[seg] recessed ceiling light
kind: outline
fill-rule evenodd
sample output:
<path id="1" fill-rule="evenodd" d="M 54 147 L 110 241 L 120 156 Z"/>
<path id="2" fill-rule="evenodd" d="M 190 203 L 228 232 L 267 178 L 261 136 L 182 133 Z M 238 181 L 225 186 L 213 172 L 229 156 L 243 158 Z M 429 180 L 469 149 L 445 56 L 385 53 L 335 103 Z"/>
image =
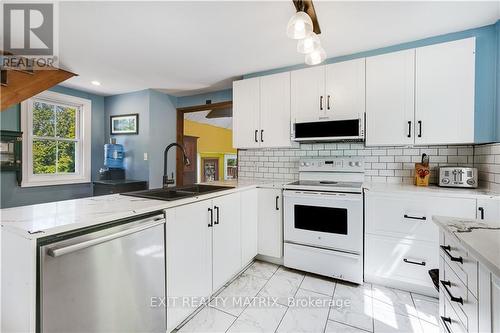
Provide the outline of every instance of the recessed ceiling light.
<path id="1" fill-rule="evenodd" d="M 100 86 L 102 84 L 98 81 L 94 80 L 95 81 L 91 81 L 91 84 L 96 86 Z"/>

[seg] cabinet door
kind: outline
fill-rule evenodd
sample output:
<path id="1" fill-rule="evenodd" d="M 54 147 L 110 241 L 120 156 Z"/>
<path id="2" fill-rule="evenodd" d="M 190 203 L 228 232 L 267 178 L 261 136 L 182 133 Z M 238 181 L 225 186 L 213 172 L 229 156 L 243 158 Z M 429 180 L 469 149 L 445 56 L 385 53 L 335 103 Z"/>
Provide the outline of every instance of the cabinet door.
<path id="1" fill-rule="evenodd" d="M 258 238 L 258 189 L 254 189 L 242 192 L 241 193 L 241 252 L 242 259 L 241 261 L 242 267 L 249 263 L 257 254 Z"/>
<path id="2" fill-rule="evenodd" d="M 236 148 L 254 148 L 259 147 L 260 143 L 259 137 L 260 125 L 260 77 L 233 82 L 233 146 Z"/>
<path id="3" fill-rule="evenodd" d="M 241 233 L 240 200 L 240 192 L 215 198 L 213 201 L 214 216 L 213 237 L 213 291 L 217 290 L 240 270 L 241 266 L 241 242 L 240 237 Z"/>
<path id="4" fill-rule="evenodd" d="M 358 59 L 326 65 L 326 89 L 324 113 L 327 117 L 338 119 L 362 119 L 365 112 L 365 58 Z"/>
<path id="5" fill-rule="evenodd" d="M 167 293 L 170 303 L 167 307 L 167 333 L 178 325 L 192 312 L 197 308 L 198 304 L 194 303 L 188 306 L 182 304 L 182 297 L 208 297 L 212 291 L 212 230 L 209 226 L 209 209 L 211 209 L 211 201 L 201 201 L 166 211 L 166 237 Z"/>
<path id="6" fill-rule="evenodd" d="M 496 226 L 500 225 L 500 199 L 496 198 L 481 198 L 477 200 L 477 213 L 476 218 L 483 221 Z"/>
<path id="7" fill-rule="evenodd" d="M 279 258 L 282 258 L 283 240 L 282 213 L 282 191 L 275 189 L 259 189 L 259 198 L 258 205 L 259 209 L 258 232 L 258 254 Z"/>
<path id="8" fill-rule="evenodd" d="M 262 77 L 260 83 L 260 108 L 261 130 L 260 135 L 261 147 L 287 147 L 291 146 L 290 129 L 291 124 L 290 119 L 290 73 L 286 72 Z"/>
<path id="9" fill-rule="evenodd" d="M 492 332 L 500 332 L 500 277 L 499 277 L 491 273 L 491 312 L 492 316 L 491 321 Z"/>
<path id="10" fill-rule="evenodd" d="M 415 144 L 451 144 L 474 143 L 474 99 L 475 77 L 475 38 L 461 40 L 428 46 L 416 49 L 416 96 L 415 107 L 416 133 Z"/>
<path id="11" fill-rule="evenodd" d="M 325 91 L 325 66 L 317 66 L 294 71 L 291 72 L 291 112 L 292 122 L 298 122 L 318 120 L 320 116 L 324 111 L 326 104 L 324 95 Z"/>
<path id="12" fill-rule="evenodd" d="M 366 145 L 406 145 L 414 143 L 414 82 L 415 50 L 413 49 L 366 58 Z"/>

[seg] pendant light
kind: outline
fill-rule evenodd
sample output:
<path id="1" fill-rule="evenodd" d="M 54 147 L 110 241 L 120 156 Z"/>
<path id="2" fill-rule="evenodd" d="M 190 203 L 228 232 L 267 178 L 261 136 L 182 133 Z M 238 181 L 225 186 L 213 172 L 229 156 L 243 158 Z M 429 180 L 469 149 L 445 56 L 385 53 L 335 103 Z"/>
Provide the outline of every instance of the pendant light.
<path id="1" fill-rule="evenodd" d="M 289 21 L 287 27 L 287 37 L 294 39 L 302 39 L 306 37 L 309 33 L 313 31 L 313 23 L 309 15 L 302 11 L 298 11 L 292 17 Z"/>
<path id="2" fill-rule="evenodd" d="M 321 47 L 318 48 L 310 53 L 306 54 L 305 59 L 305 63 L 309 65 L 315 65 L 319 64 L 325 60 L 326 58 L 326 54 L 325 50 Z"/>
<path id="3" fill-rule="evenodd" d="M 296 12 L 289 21 L 287 27 L 287 36 L 292 39 L 298 40 L 297 45 L 297 52 L 305 55 L 305 63 L 309 65 L 316 65 L 322 63 L 326 58 L 326 52 L 321 46 L 321 42 L 318 35 L 321 33 L 317 17 L 312 0 L 292 0 L 296 10 Z"/>
<path id="4" fill-rule="evenodd" d="M 310 32 L 306 37 L 298 41 L 297 48 L 297 52 L 304 54 L 307 54 L 312 52 L 320 48 L 321 47 L 321 43 L 319 38 L 318 35 L 313 32 Z"/>

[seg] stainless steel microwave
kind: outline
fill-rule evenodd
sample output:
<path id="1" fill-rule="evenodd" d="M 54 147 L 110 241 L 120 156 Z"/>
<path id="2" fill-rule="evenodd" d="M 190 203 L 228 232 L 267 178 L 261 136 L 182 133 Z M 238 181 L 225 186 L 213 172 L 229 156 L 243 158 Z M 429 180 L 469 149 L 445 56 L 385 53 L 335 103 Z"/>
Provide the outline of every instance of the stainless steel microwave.
<path id="1" fill-rule="evenodd" d="M 293 125 L 292 138 L 293 141 L 301 142 L 338 141 L 364 141 L 364 120 L 359 118 L 359 119 L 326 120 L 310 122 L 297 122 Z"/>

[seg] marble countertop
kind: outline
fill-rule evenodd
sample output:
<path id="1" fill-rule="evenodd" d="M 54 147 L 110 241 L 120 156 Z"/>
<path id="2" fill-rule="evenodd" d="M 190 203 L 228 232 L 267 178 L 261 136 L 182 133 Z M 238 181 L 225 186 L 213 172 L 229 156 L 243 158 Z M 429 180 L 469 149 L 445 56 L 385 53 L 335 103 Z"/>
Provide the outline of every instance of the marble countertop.
<path id="1" fill-rule="evenodd" d="M 458 241 L 470 254 L 484 265 L 493 273 L 500 278 L 500 223 L 496 224 L 488 224 L 479 220 L 467 219 L 439 216 L 433 216 L 433 221 L 443 230 L 449 234 L 453 235 Z"/>
<path id="2" fill-rule="evenodd" d="M 35 239 L 59 233 L 130 217 L 183 205 L 247 189 L 259 187 L 279 187 L 283 185 L 279 183 L 249 180 L 210 183 L 214 185 L 228 186 L 228 190 L 215 192 L 173 201 L 165 201 L 134 197 L 117 194 L 92 197 L 10 208 L 0 209 L 0 216 L 2 231 L 11 231 L 29 239 Z"/>
<path id="3" fill-rule="evenodd" d="M 387 183 L 365 182 L 363 184 L 363 188 L 368 191 L 379 192 L 393 192 L 417 194 L 430 195 L 442 195 L 450 197 L 473 198 L 492 198 L 496 197 L 500 199 L 500 194 L 481 188 L 474 189 L 460 188 L 452 188 L 440 187 L 436 185 L 431 185 L 426 187 L 418 186 L 411 184 L 395 184 Z"/>

